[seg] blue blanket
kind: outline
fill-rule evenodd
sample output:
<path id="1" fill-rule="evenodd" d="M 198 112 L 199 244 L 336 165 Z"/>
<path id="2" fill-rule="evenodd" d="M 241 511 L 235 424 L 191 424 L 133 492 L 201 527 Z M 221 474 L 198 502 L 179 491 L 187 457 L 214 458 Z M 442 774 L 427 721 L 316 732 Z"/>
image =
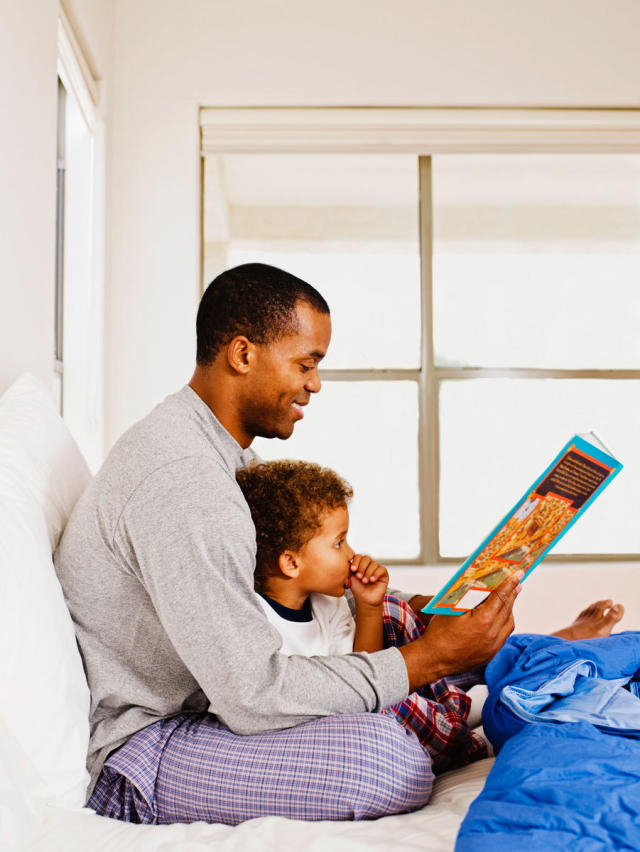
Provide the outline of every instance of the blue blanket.
<path id="1" fill-rule="evenodd" d="M 640 633 L 622 633 L 610 638 L 567 642 L 553 636 L 514 635 L 487 668 L 486 677 L 490 692 L 483 713 L 484 728 L 498 756 L 482 793 L 471 806 L 459 832 L 455 852 L 479 852 L 483 850 L 545 850 L 640 850 L 640 680 Z"/>

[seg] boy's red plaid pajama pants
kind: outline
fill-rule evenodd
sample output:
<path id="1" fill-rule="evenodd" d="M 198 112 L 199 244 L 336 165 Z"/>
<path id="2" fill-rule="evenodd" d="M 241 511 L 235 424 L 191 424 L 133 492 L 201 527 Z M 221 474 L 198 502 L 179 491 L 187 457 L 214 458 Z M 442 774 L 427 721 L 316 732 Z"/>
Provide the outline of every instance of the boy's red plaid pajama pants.
<path id="1" fill-rule="evenodd" d="M 487 756 L 487 747 L 483 738 L 470 730 L 467 723 L 471 702 L 469 697 L 464 690 L 482 681 L 482 672 L 472 672 L 466 674 L 443 678 L 412 693 L 402 702 L 386 709 L 383 713 L 394 716 L 405 727 L 415 732 L 422 745 L 431 755 L 434 774 L 458 767 Z M 426 628 L 407 604 L 393 596 L 386 596 L 383 605 L 383 615 L 385 646 L 400 647 L 416 639 L 423 634 Z"/>

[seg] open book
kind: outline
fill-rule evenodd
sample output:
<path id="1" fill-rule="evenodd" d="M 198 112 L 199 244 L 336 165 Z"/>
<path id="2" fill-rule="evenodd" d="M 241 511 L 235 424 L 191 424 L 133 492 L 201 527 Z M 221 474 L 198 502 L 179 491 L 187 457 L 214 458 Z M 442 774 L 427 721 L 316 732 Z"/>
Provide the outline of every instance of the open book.
<path id="1" fill-rule="evenodd" d="M 620 471 L 623 465 L 614 458 L 593 432 L 583 435 L 575 435 L 564 447 L 545 471 L 483 542 L 469 557 L 452 578 L 424 609 L 423 612 L 459 615 L 472 609 L 486 598 L 490 592 L 517 570 L 523 570 L 526 577 Z"/>

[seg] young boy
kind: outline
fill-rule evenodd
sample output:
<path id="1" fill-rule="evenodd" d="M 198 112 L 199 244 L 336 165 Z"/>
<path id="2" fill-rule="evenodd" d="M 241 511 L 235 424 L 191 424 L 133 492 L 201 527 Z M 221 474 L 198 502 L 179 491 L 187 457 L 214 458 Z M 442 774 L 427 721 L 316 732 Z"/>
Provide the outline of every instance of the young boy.
<path id="1" fill-rule="evenodd" d="M 332 470 L 307 462 L 285 460 L 252 465 L 237 472 L 237 480 L 251 510 L 257 541 L 255 587 L 266 616 L 282 637 L 281 653 L 289 655 L 321 656 L 359 652 L 373 653 L 389 646 L 399 647 L 419 637 L 425 628 L 407 604 L 386 594 L 389 578 L 386 568 L 367 556 L 354 553 L 347 540 L 349 522 L 348 503 L 353 494 L 351 486 Z M 400 723 L 414 732 L 431 756 L 435 773 L 487 756 L 486 742 L 467 725 L 471 701 L 460 685 L 471 686 L 481 678 L 468 676 L 442 679 L 411 694 L 405 701 L 380 711 L 396 717 Z M 344 594 L 350 588 L 355 606 L 355 621 Z"/>

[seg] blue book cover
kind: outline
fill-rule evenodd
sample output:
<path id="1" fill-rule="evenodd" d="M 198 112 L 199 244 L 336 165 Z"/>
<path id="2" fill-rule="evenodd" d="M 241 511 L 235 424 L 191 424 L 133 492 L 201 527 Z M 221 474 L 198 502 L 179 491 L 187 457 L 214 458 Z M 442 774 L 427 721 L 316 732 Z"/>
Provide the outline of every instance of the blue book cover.
<path id="1" fill-rule="evenodd" d="M 522 582 L 621 470 L 623 465 L 610 454 L 593 432 L 586 435 L 575 435 L 564 447 L 544 472 L 465 562 L 451 579 L 422 611 L 429 613 L 460 615 L 472 609 L 480 603 L 509 576 L 519 570 L 526 572 Z"/>

